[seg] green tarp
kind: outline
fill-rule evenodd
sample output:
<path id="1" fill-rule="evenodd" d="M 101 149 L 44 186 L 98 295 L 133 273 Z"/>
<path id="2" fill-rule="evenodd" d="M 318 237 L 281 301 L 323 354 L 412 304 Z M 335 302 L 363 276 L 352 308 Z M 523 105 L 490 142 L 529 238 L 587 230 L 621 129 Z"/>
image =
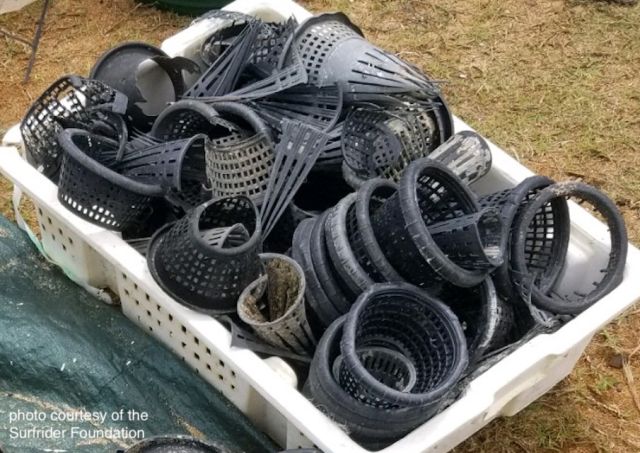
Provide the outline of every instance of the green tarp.
<path id="1" fill-rule="evenodd" d="M 264 434 L 257 432 L 243 415 L 222 396 L 169 351 L 125 318 L 120 311 L 97 300 L 70 281 L 56 268 L 43 260 L 26 237 L 17 227 L 0 216 L 0 450 L 6 453 L 41 452 L 112 452 L 134 443 L 136 438 L 165 434 L 188 434 L 218 442 L 237 452 L 274 452 L 274 446 Z"/>

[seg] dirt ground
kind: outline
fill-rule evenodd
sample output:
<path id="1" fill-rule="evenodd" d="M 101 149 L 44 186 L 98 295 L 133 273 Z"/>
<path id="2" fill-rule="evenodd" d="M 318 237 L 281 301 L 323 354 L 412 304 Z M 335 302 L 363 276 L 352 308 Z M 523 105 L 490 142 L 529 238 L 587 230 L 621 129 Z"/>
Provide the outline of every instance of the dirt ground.
<path id="1" fill-rule="evenodd" d="M 309 0 L 302 2 L 313 11 L 343 10 L 374 42 L 419 65 L 436 79 L 443 80 L 446 97 L 454 112 L 536 172 L 558 179 L 579 179 L 604 189 L 623 211 L 632 242 L 640 243 L 640 18 L 640 7 L 585 0 Z M 549 393 L 514 417 L 498 419 L 459 447 L 457 452 L 640 452 L 640 401 L 634 402 L 633 392 L 640 393 L 640 310 L 637 306 L 596 335 L 573 373 Z M 86 74 L 100 53 L 123 40 L 142 40 L 156 44 L 189 23 L 191 19 L 157 11 L 129 0 L 56 0 L 49 14 L 31 82 L 21 84 L 29 53 L 23 44 L 0 38 L 0 100 L 0 132 L 20 119 L 30 102 L 57 77 L 65 73 Z M 0 16 L 0 27 L 25 36 L 32 35 L 41 5 L 40 1 L 18 13 Z M 0 180 L 0 212 L 10 217 L 9 184 Z"/>

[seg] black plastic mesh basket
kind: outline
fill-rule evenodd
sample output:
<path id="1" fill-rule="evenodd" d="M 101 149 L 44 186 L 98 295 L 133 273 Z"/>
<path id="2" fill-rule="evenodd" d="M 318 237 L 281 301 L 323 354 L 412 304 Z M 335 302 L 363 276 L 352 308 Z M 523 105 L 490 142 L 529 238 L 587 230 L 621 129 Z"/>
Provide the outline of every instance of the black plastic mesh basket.
<path id="1" fill-rule="evenodd" d="M 443 165 L 428 158 L 424 158 L 413 162 L 405 171 L 399 184 L 398 192 L 387 199 L 372 217 L 372 225 L 375 236 L 381 240 L 380 245 L 385 255 L 391 264 L 406 281 L 434 291 L 439 289 L 443 279 L 462 287 L 469 287 L 477 285 L 488 275 L 488 269 L 466 269 L 449 258 L 431 236 L 429 229 L 439 223 L 456 219 L 479 212 L 479 206 L 475 197 L 459 178 Z M 487 243 L 489 250 L 494 250 L 495 245 L 492 241 Z"/>
<path id="2" fill-rule="evenodd" d="M 357 178 L 365 180 L 379 176 L 397 181 L 405 167 L 415 159 L 429 155 L 433 149 L 440 144 L 437 125 L 431 115 L 432 106 L 425 104 L 398 103 L 394 105 L 386 106 L 372 105 L 353 108 L 345 119 L 342 142 L 344 162 L 352 171 Z"/>
<path id="3" fill-rule="evenodd" d="M 433 411 L 427 410 L 422 406 L 408 407 L 378 407 L 363 403 L 361 399 L 355 398 L 341 386 L 339 377 L 335 377 L 336 362 L 338 367 L 344 369 L 340 344 L 346 315 L 335 321 L 325 332 L 318 344 L 303 391 L 316 406 L 339 424 L 344 427 L 351 437 L 366 448 L 377 451 L 389 445 L 423 423 L 433 415 Z M 384 348 L 388 351 L 396 349 Z M 406 382 L 400 378 L 399 382 Z M 409 375 L 414 373 L 409 371 Z"/>
<path id="4" fill-rule="evenodd" d="M 373 399 L 367 399 L 370 405 L 422 406 L 425 412 L 434 410 L 443 397 L 449 393 L 461 377 L 468 364 L 468 354 L 465 336 L 457 317 L 447 306 L 418 288 L 404 283 L 375 284 L 360 296 L 346 317 L 341 344 L 341 349 L 345 368 Z M 358 349 L 384 347 L 396 351 L 411 360 L 416 372 L 416 381 L 410 391 L 404 392 L 377 380 L 368 370 L 358 354 Z"/>
<path id="5" fill-rule="evenodd" d="M 291 254 L 292 258 L 301 266 L 304 272 L 306 280 L 306 285 L 305 298 L 308 309 L 307 314 L 313 327 L 315 327 L 314 332 L 322 333 L 331 323 L 342 314 L 334 305 L 325 292 L 319 280 L 313 263 L 311 258 L 310 241 L 309 239 L 316 219 L 306 219 L 299 224 L 294 233 Z"/>
<path id="6" fill-rule="evenodd" d="M 489 276 L 479 286 L 472 288 L 463 288 L 447 286 L 439 297 L 457 316 L 463 328 L 467 342 L 470 364 L 475 365 L 491 352 L 504 346 L 509 342 L 514 320 L 514 313 L 511 305 L 498 296 L 492 280 Z"/>
<path id="7" fill-rule="evenodd" d="M 358 349 L 356 353 L 362 365 L 374 379 L 388 387 L 404 393 L 411 392 L 417 381 L 417 371 L 410 358 L 395 350 L 384 347 L 374 347 Z M 395 407 L 394 403 L 388 403 L 368 394 L 366 387 L 349 372 L 343 361 L 342 354 L 336 358 L 333 364 L 333 375 L 340 385 L 349 395 L 367 405 L 385 408 Z"/>
<path id="8" fill-rule="evenodd" d="M 343 277 L 331 257 L 327 245 L 327 233 L 325 228 L 329 212 L 330 211 L 326 211 L 315 220 L 310 235 L 310 252 L 311 262 L 318 280 L 324 293 L 338 312 L 342 314 L 347 312 L 357 297 L 357 292 L 352 291 L 345 282 Z"/>
<path id="9" fill-rule="evenodd" d="M 285 54 L 285 58 L 290 58 L 290 54 L 297 51 L 305 65 L 309 78 L 309 83 L 318 86 L 341 84 L 345 85 L 345 97 L 363 100 L 369 95 L 395 93 L 418 92 L 430 97 L 438 95 L 438 90 L 432 82 L 415 68 L 396 57 L 374 46 L 363 38 L 361 32 L 343 13 L 324 14 L 310 18 L 299 27 Z"/>
<path id="10" fill-rule="evenodd" d="M 181 100 L 168 107 L 159 115 L 154 123 L 150 133 L 151 136 L 161 141 L 165 141 L 188 138 L 200 133 L 208 135 L 215 136 L 225 131 L 237 131 L 238 128 L 236 124 L 225 119 L 219 115 L 218 111 L 211 106 L 202 102 L 194 100 Z"/>
<path id="11" fill-rule="evenodd" d="M 404 280 L 391 264 L 384 254 L 380 245 L 380 241 L 384 241 L 384 238 L 376 238 L 371 221 L 372 217 L 385 201 L 397 192 L 397 185 L 391 181 L 380 179 L 373 179 L 368 181 L 358 190 L 355 205 L 355 212 L 357 227 L 353 227 L 353 214 L 349 215 L 348 219 L 352 226 L 348 227 L 350 242 L 355 254 L 360 257 L 364 267 L 369 270 L 370 274 L 376 281 L 399 282 Z"/>
<path id="12" fill-rule="evenodd" d="M 463 131 L 457 133 L 444 143 L 430 153 L 428 157 L 445 165 L 450 169 L 466 184 L 471 184 L 486 175 L 491 168 L 492 162 L 492 155 L 488 143 L 478 134 L 472 131 Z"/>
<path id="13" fill-rule="evenodd" d="M 117 142 L 76 129 L 68 129 L 61 132 L 59 136 L 60 145 L 64 151 L 58 187 L 58 198 L 62 204 L 77 215 L 90 222 L 117 231 L 139 228 L 145 222 L 152 212 L 150 207 L 152 200 L 163 195 L 163 188 L 158 184 L 149 184 L 132 179 L 117 173 L 110 168 L 115 162 L 115 151 L 118 146 Z"/>
<path id="14" fill-rule="evenodd" d="M 350 194 L 339 202 L 328 214 L 325 223 L 325 241 L 330 257 L 339 277 L 353 293 L 357 295 L 368 288 L 374 283 L 374 278 L 380 281 L 381 277 L 367 258 L 366 254 L 355 254 L 350 242 L 350 238 L 357 234 L 357 220 L 355 214 L 355 208 L 356 194 Z"/>
<path id="15" fill-rule="evenodd" d="M 88 129 L 95 115 L 101 111 L 121 114 L 125 112 L 127 107 L 127 97 L 99 81 L 86 79 L 79 76 L 65 76 L 54 82 L 31 106 L 21 123 L 20 128 L 25 147 L 27 159 L 34 167 L 41 168 L 42 173 L 49 178 L 56 181 L 60 167 L 63 151 L 57 139 L 59 132 L 66 128 Z"/>
<path id="16" fill-rule="evenodd" d="M 307 319 L 304 298 L 306 287 L 305 275 L 300 265 L 290 258 L 284 255 L 272 254 L 262 254 L 261 257 L 265 273 L 256 280 L 247 286 L 238 299 L 237 311 L 240 319 L 249 325 L 260 338 L 272 345 L 284 348 L 299 354 L 308 354 L 313 351 L 316 342 Z"/>
<path id="17" fill-rule="evenodd" d="M 429 226 L 429 233 L 440 249 L 450 259 L 460 266 L 466 269 L 484 269 L 491 270 L 499 266 L 504 262 L 503 257 L 505 246 L 505 235 L 502 221 L 498 209 L 486 208 L 477 212 L 434 223 Z"/>
<path id="18" fill-rule="evenodd" d="M 206 164 L 208 180 L 214 197 L 245 195 L 258 205 L 262 204 L 267 190 L 274 163 L 274 147 L 269 130 L 262 120 L 247 106 L 234 103 L 220 103 L 215 107 L 224 117 L 243 125 L 235 132 L 229 131 L 223 136 L 212 138 L 209 142 L 206 154 Z"/>
<path id="19" fill-rule="evenodd" d="M 538 307 L 556 314 L 564 314 L 571 315 L 580 313 L 616 288 L 622 280 L 627 257 L 628 241 L 624 220 L 614 203 L 605 195 L 593 187 L 583 183 L 573 182 L 566 182 L 551 185 L 542 190 L 524 209 L 515 221 L 511 255 L 513 269 L 520 296 L 525 300 L 529 300 Z M 610 249 L 607 263 L 594 276 L 585 274 L 585 278 L 593 278 L 587 290 L 554 285 L 549 286 L 546 268 L 557 264 L 550 261 L 563 262 L 559 274 L 562 275 L 566 262 L 565 256 L 559 256 L 545 234 L 550 215 L 541 216 L 539 211 L 556 199 L 573 199 L 582 204 L 587 204 L 604 219 L 608 227 L 610 236 Z"/>
<path id="20" fill-rule="evenodd" d="M 239 294 L 261 274 L 261 265 L 258 253 L 261 244 L 260 223 L 255 206 L 247 197 L 229 197 L 210 201 L 200 206 L 175 223 L 162 228 L 152 238 L 147 257 L 149 268 L 154 279 L 166 292 L 179 302 L 196 310 L 214 314 L 235 312 Z"/>
<path id="21" fill-rule="evenodd" d="M 209 66 L 213 65 L 235 41 L 245 29 L 248 22 L 257 22 L 254 17 L 233 11 L 215 10 L 215 15 L 208 18 L 211 22 L 209 26 L 214 31 L 208 37 L 204 39 L 200 48 L 200 57 L 205 64 Z"/>
<path id="22" fill-rule="evenodd" d="M 539 192 L 553 183 L 551 179 L 541 176 L 533 176 L 524 180 L 515 187 L 482 197 L 479 201 L 481 206 L 499 209 L 503 220 L 504 234 L 507 241 L 506 248 L 507 256 L 503 265 L 494 270 L 493 276 L 496 287 L 503 297 L 512 303 L 515 311 L 515 336 L 520 337 L 534 325 L 529 306 L 519 297 L 519 288 L 517 276 L 513 273 L 512 254 L 515 236 L 514 222 L 528 207 Z M 536 228 L 528 232 L 528 240 L 522 243 L 525 255 L 531 260 L 527 264 L 536 269 L 539 289 L 547 292 L 556 282 L 563 267 L 570 236 L 570 222 L 567 202 L 562 198 L 555 198 L 540 208 L 536 213 Z"/>
<path id="23" fill-rule="evenodd" d="M 121 160 L 114 164 L 113 169 L 134 180 L 144 183 L 162 186 L 166 191 L 173 190 L 180 193 L 183 189 L 183 182 L 203 186 L 206 182 L 204 163 L 206 136 L 202 134 L 198 134 L 186 139 L 181 139 L 157 144 L 125 153 Z"/>
<path id="24" fill-rule="evenodd" d="M 270 73 L 279 67 L 281 56 L 284 51 L 285 47 L 298 26 L 296 19 L 292 17 L 283 22 L 264 23 L 254 45 L 249 61 L 258 71 L 266 74 Z"/>

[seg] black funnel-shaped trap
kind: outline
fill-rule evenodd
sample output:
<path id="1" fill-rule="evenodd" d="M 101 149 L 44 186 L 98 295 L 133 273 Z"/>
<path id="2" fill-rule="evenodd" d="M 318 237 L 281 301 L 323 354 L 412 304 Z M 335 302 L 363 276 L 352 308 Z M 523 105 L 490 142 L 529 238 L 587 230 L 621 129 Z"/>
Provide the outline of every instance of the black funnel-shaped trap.
<path id="1" fill-rule="evenodd" d="M 90 222 L 112 230 L 120 231 L 141 228 L 151 214 L 151 204 L 154 199 L 162 196 L 163 192 L 161 185 L 144 183 L 122 175 L 111 169 L 115 163 L 115 151 L 118 146 L 117 142 L 76 129 L 68 129 L 60 133 L 59 142 L 64 151 L 58 187 L 58 198 L 60 202 L 77 215 Z"/>
<path id="2" fill-rule="evenodd" d="M 324 14 L 310 18 L 298 28 L 285 54 L 285 59 L 291 58 L 291 54 L 297 51 L 307 70 L 310 83 L 320 87 L 336 84 L 345 85 L 345 96 L 349 99 L 366 100 L 368 96 L 396 93 L 419 93 L 428 98 L 438 96 L 439 90 L 427 77 L 412 66 L 366 41 L 358 28 L 354 26 L 344 14 Z"/>
<path id="3" fill-rule="evenodd" d="M 31 106 L 21 123 L 20 130 L 25 147 L 27 160 L 35 167 L 41 169 L 42 173 L 55 182 L 58 178 L 63 151 L 62 147 L 58 142 L 58 135 L 63 129 L 70 128 L 89 129 L 93 122 L 101 119 L 100 112 L 111 112 L 115 114 L 121 114 L 125 112 L 127 107 L 127 97 L 119 92 L 99 81 L 91 80 L 78 76 L 65 76 L 54 82 Z"/>
<path id="4" fill-rule="evenodd" d="M 488 274 L 490 269 L 485 266 L 481 268 L 465 268 L 466 260 L 458 264 L 442 250 L 430 233 L 431 227 L 442 222 L 453 220 L 478 213 L 480 209 L 475 196 L 456 175 L 443 165 L 428 158 L 424 158 L 413 162 L 405 171 L 400 181 L 397 193 L 388 198 L 372 217 L 372 223 L 375 236 L 379 239 L 383 252 L 391 264 L 406 281 L 433 291 L 438 291 L 443 281 L 448 281 L 462 287 L 477 286 Z M 501 246 L 500 251 L 494 255 L 501 257 L 505 246 Z"/>
<path id="5" fill-rule="evenodd" d="M 243 290 L 261 274 L 261 265 L 258 255 L 261 242 L 259 218 L 254 204 L 245 196 L 212 200 L 193 210 L 176 223 L 165 226 L 156 233 L 150 244 L 147 256 L 150 271 L 155 281 L 170 295 L 179 302 L 196 310 L 214 314 L 230 313 L 235 312 L 238 298 Z"/>

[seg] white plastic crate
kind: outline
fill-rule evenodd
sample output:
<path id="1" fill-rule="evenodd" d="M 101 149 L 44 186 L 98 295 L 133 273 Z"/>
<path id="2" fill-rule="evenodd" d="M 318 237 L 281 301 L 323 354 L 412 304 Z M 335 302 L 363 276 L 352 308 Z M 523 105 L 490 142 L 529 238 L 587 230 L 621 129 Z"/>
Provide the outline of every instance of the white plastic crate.
<path id="1" fill-rule="evenodd" d="M 20 152 L 20 136 L 15 127 L 5 137 L 0 152 L 0 171 L 14 183 L 16 189 L 25 193 L 34 202 L 45 254 L 65 270 L 69 276 L 85 287 L 107 288 L 119 296 L 123 312 L 130 319 L 172 349 L 282 447 L 295 448 L 315 445 L 325 452 L 366 452 L 296 390 L 297 378 L 291 368 L 278 357 L 262 360 L 250 351 L 230 347 L 230 333 L 213 318 L 183 307 L 163 292 L 151 277 L 144 258 L 121 239 L 118 234 L 91 224 L 75 216 L 57 201 L 57 187 L 22 159 Z M 640 274 L 640 252 L 630 245 L 623 283 L 617 289 L 553 334 L 539 335 L 503 359 L 472 382 L 458 401 L 399 441 L 383 450 L 387 453 L 445 452 L 463 441 L 498 416 L 513 416 L 568 375 L 594 334 L 640 297 L 640 280 L 631 278 Z M 579 285 L 607 259 L 609 236 L 605 226 L 577 205 L 571 204 L 572 233 L 567 270 L 560 280 L 563 285 Z M 480 195 L 516 185 L 532 173 L 492 143 L 493 169 L 473 187 Z M 255 15 L 268 20 L 286 19 L 292 15 L 302 21 L 311 14 L 290 0 L 238 0 L 226 8 Z M 202 21 L 165 41 L 162 48 L 171 55 L 189 55 L 198 49 L 208 30 L 207 21 Z M 455 118 L 456 132 L 471 128 Z"/>

